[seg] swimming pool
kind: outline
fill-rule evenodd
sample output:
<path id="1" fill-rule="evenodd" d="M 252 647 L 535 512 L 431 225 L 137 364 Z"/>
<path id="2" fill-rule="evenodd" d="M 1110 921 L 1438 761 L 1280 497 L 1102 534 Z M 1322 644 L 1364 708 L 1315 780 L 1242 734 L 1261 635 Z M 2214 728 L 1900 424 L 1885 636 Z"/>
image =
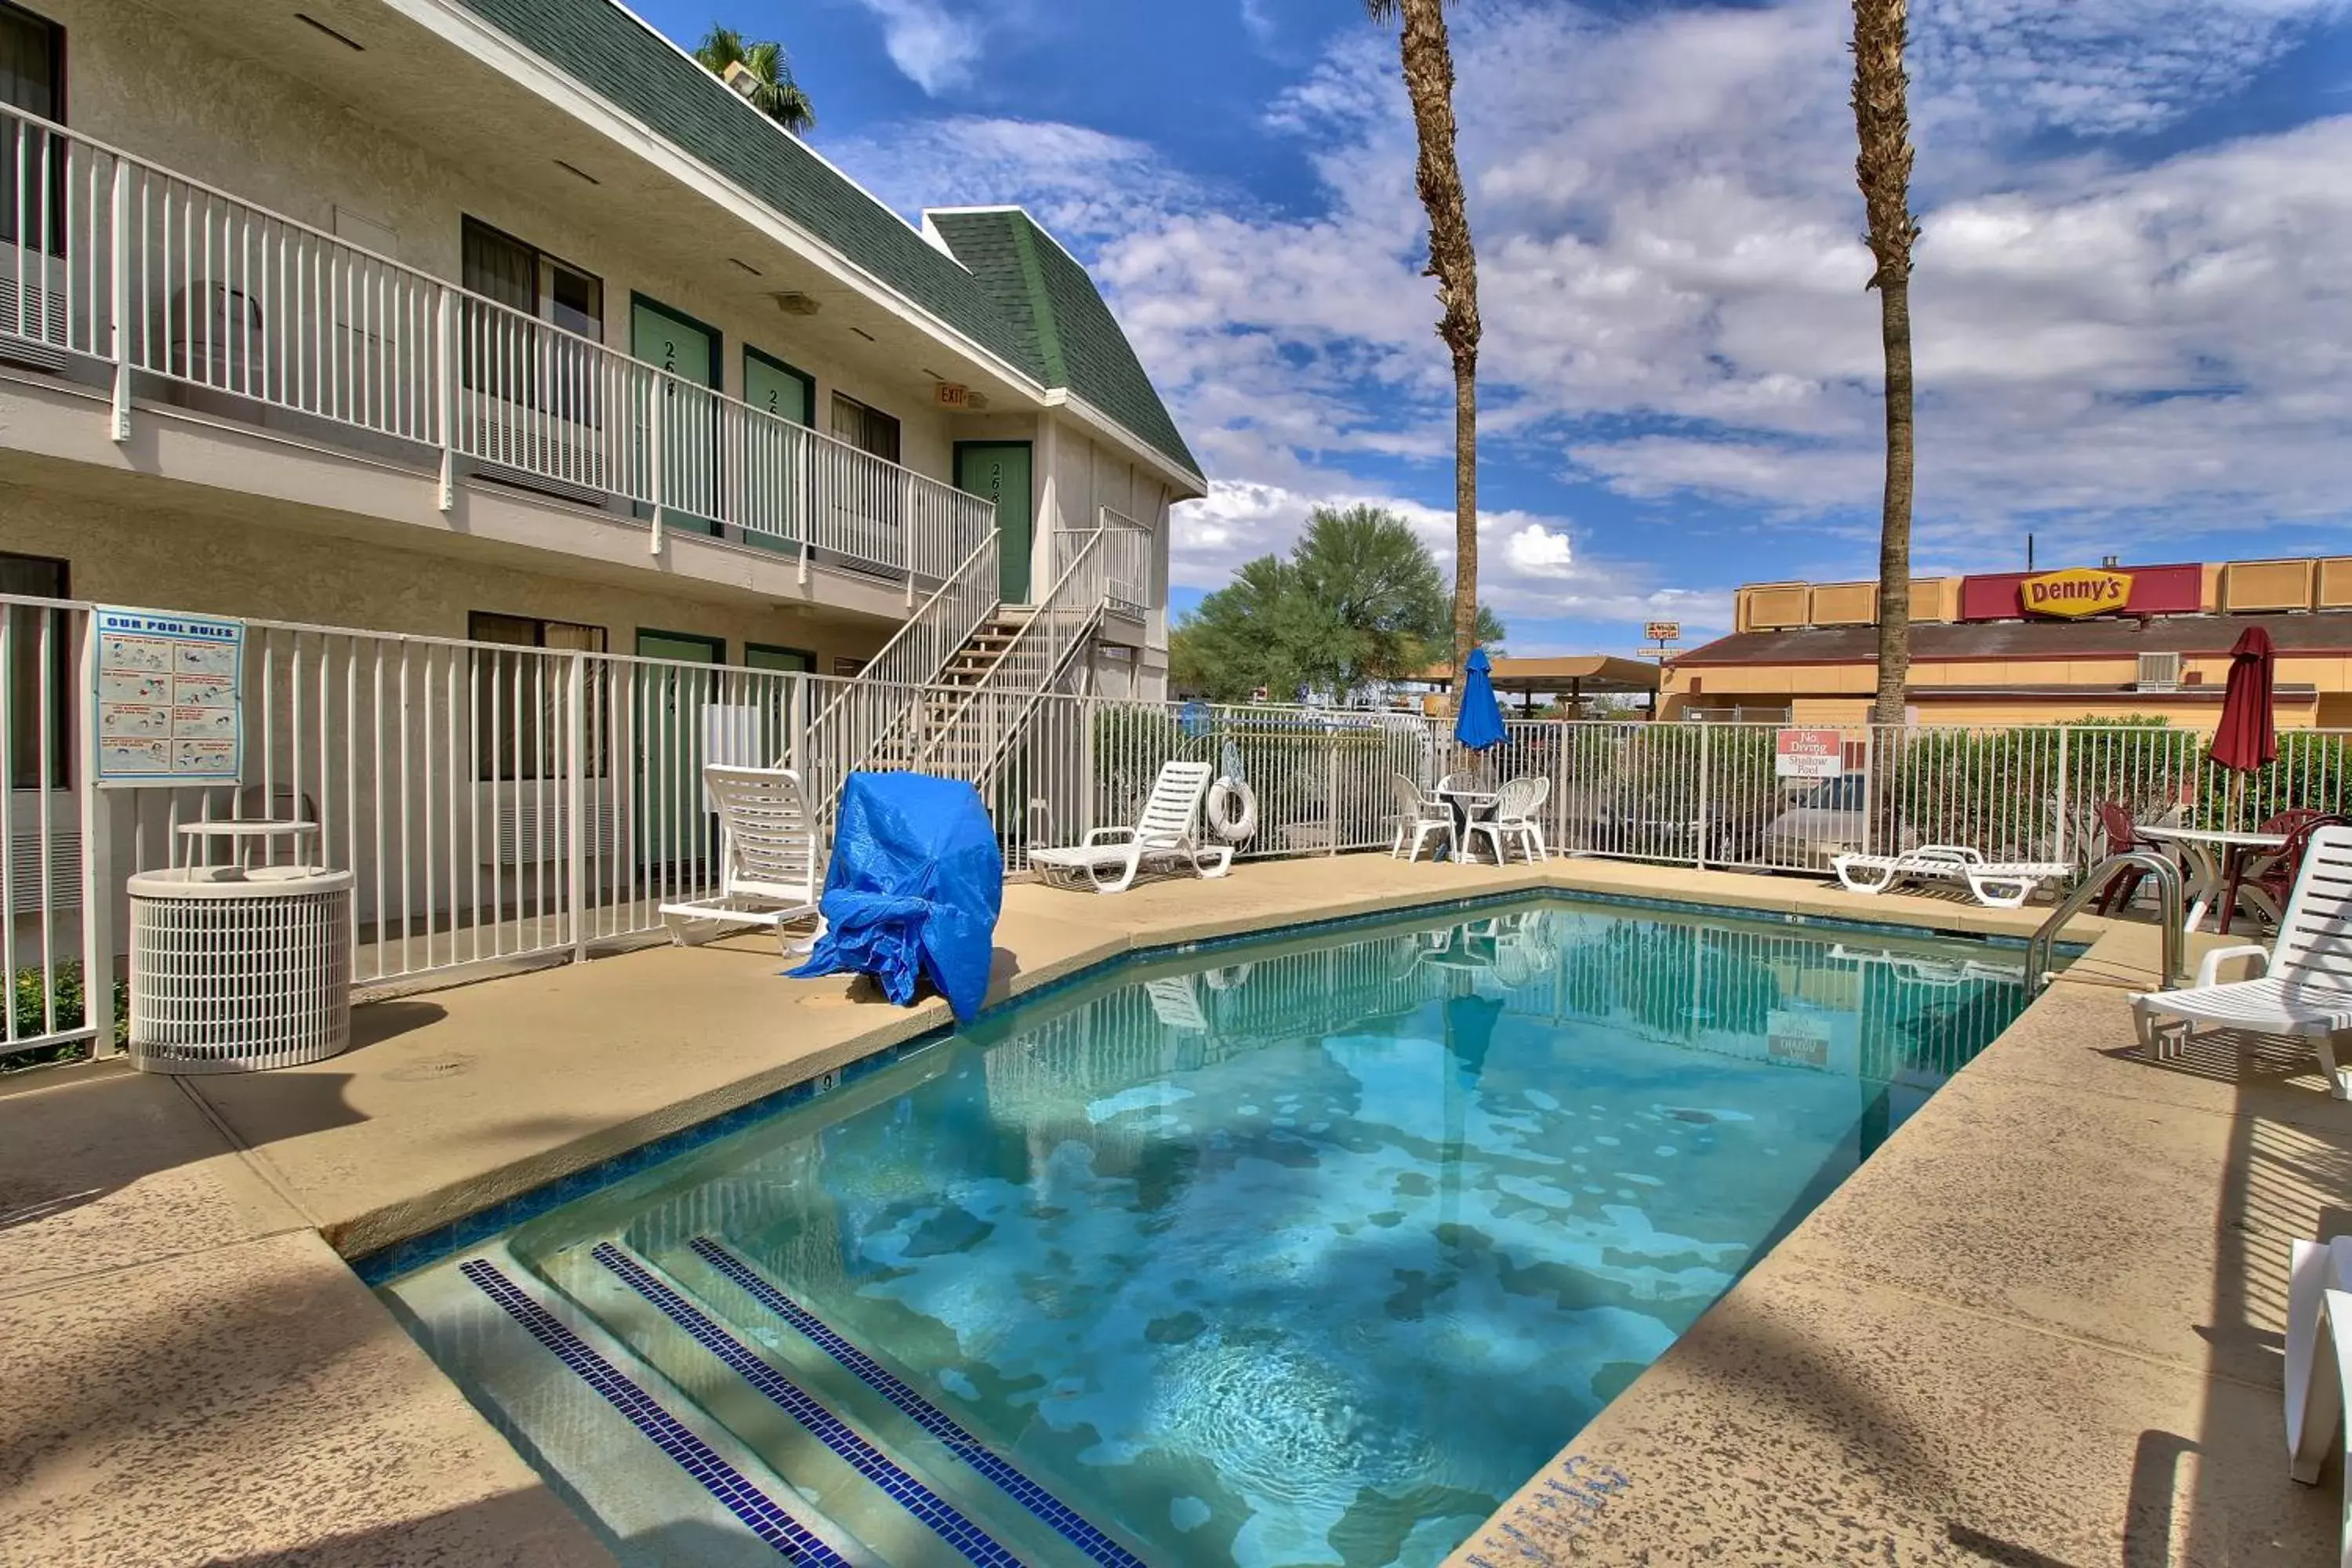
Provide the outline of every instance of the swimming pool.
<path id="1" fill-rule="evenodd" d="M 386 1284 L 383 1291 L 428 1350 L 631 1563 L 1404 1564 L 1437 1563 L 2024 1005 L 2015 949 L 1549 899 L 1277 938 L 1115 969 L 865 1065 L 751 1125 Z"/>

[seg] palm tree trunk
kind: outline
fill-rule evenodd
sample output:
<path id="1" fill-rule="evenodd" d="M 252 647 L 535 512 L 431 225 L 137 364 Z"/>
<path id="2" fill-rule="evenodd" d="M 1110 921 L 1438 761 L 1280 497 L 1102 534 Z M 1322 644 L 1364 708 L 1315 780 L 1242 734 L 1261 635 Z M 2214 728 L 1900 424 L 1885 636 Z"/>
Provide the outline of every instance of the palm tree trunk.
<path id="1" fill-rule="evenodd" d="M 1477 305 L 1475 255 L 1456 151 L 1456 122 L 1452 101 L 1454 76 L 1443 0 L 1395 0 L 1393 8 L 1402 15 L 1401 67 L 1414 116 L 1418 142 L 1417 188 L 1429 218 L 1430 275 L 1435 279 L 1442 313 L 1437 331 L 1451 353 L 1455 389 L 1455 561 L 1453 626 L 1455 710 L 1459 712 L 1465 665 L 1476 642 L 1477 606 L 1475 374 L 1481 329 Z M 1370 0 L 1375 16 L 1391 8 L 1383 0 Z"/>
<path id="2" fill-rule="evenodd" d="M 1858 134 L 1857 184 L 1864 199 L 1874 270 L 1866 287 L 1879 290 L 1884 358 L 1886 451 L 1882 520 L 1878 620 L 1878 672 L 1873 719 L 1883 725 L 1905 722 L 1909 650 L 1909 559 L 1914 475 L 1913 374 L 1908 296 L 1912 247 L 1920 232 L 1906 203 L 1915 152 L 1908 141 L 1907 79 L 1904 68 L 1908 0 L 1853 0 L 1855 72 L 1852 101 Z"/>
<path id="3" fill-rule="evenodd" d="M 1910 610 L 1909 587 L 1914 475 L 1913 374 L 1907 279 L 1900 282 L 1882 282 L 1879 290 L 1885 374 L 1885 459 L 1880 546 L 1877 642 L 1877 678 L 1874 717 L 1880 724 L 1900 724 L 1906 721 Z"/>
<path id="4" fill-rule="evenodd" d="M 1475 430 L 1476 416 L 1475 355 L 1454 354 L 1455 409 L 1455 572 L 1453 618 L 1454 662 L 1457 714 L 1462 683 L 1459 675 L 1478 641 L 1476 500 Z"/>

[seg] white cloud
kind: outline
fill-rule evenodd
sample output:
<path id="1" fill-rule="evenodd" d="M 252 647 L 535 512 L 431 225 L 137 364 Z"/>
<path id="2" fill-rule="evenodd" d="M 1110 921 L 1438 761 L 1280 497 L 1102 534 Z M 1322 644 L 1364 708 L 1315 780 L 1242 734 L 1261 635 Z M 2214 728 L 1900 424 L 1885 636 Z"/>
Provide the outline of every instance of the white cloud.
<path id="1" fill-rule="evenodd" d="M 1920 544 L 1965 566 L 2007 552 L 2024 529 L 2110 549 L 2188 533 L 2340 524 L 2352 493 L 2352 115 L 2154 157 L 2145 135 L 2237 90 L 2343 5 L 2336 0 L 1948 0 L 1916 10 L 1921 242 L 1913 302 L 1919 386 Z M 1866 536 L 1881 483 L 1878 322 L 1853 177 L 1846 0 L 1609 15 L 1538 0 L 1493 0 L 1456 22 L 1459 99 L 1486 331 L 1481 371 L 1482 450 L 1665 505 L 1685 496 L 1746 509 L 1759 526 Z M 1179 581 L 1213 585 L 1234 562 L 1286 543 L 1309 500 L 1450 493 L 1450 393 L 1412 182 L 1413 136 L 1388 39 L 1344 28 L 1318 64 L 1269 106 L 1265 132 L 1303 150 L 1322 183 L 1313 200 L 1277 210 L 1186 175 L 1146 145 L 1065 126 L 962 121 L 950 138 L 923 126 L 859 150 L 851 166 L 923 175 L 931 199 L 1026 201 L 1082 249 L 1213 476 L 1222 481 L 1182 526 Z M 1656 590 L 1559 521 L 1521 517 L 1493 535 L 1481 575 L 1530 615 L 1651 614 Z M 1445 514 L 1424 506 L 1433 545 L 1451 538 Z M 1669 569 L 1711 580 L 1687 553 Z"/>
<path id="2" fill-rule="evenodd" d="M 967 83 L 982 51 L 982 37 L 979 25 L 971 17 L 951 13 L 940 0 L 859 0 L 882 24 L 886 49 L 894 65 L 928 94 L 934 95 Z"/>

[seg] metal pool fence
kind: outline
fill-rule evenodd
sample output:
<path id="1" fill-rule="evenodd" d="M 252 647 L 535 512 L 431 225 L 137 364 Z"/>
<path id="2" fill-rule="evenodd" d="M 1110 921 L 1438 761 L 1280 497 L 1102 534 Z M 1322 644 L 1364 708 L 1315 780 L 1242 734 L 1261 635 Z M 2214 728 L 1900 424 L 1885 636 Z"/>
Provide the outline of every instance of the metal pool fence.
<path id="1" fill-rule="evenodd" d="M 298 818 L 317 824 L 323 858 L 353 873 L 354 981 L 368 992 L 439 982 L 486 964 L 563 959 L 659 931 L 659 905 L 715 889 L 720 844 L 699 780 L 706 763 L 784 763 L 820 782 L 821 799 L 900 713 L 940 695 L 922 686 L 262 621 L 246 622 L 246 767 L 237 786 L 98 789 L 87 763 L 91 609 L 87 604 L 0 597 L 0 965 L 10 1004 L 0 1016 L 0 1068 L 118 1037 L 127 876 L 206 852 L 182 826 L 212 818 Z M 1777 725 L 1520 721 L 1499 749 L 1467 763 L 1496 779 L 1538 774 L 1551 784 L 1538 816 L 1554 851 L 1818 874 L 1839 850 L 1964 843 L 1993 855 L 2094 862 L 2104 850 L 2097 809 L 2117 804 L 2140 820 L 2248 826 L 2287 806 L 2352 806 L 2352 735 L 2290 731 L 2275 767 L 2241 783 L 2206 764 L 2202 734 L 2152 725 L 1851 729 L 1809 736 L 1820 779 L 1781 777 Z M 1398 774 L 1424 788 L 1463 765 L 1445 722 L 1414 714 L 1118 700 L 1062 691 L 1023 698 L 997 745 L 971 752 L 968 773 L 993 815 L 1010 873 L 1026 869 L 1030 848 L 1135 822 L 1162 763 L 1197 758 L 1251 784 L 1259 814 L 1245 858 L 1389 848 Z"/>

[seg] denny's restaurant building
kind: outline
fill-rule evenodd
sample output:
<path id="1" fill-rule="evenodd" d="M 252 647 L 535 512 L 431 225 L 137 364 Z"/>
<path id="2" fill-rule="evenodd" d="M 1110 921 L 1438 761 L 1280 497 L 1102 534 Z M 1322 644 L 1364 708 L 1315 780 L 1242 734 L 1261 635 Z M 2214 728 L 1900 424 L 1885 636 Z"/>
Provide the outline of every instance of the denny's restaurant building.
<path id="1" fill-rule="evenodd" d="M 2163 715 L 2176 724 L 2207 728 L 2218 720 L 2231 646 L 2250 624 L 2264 627 L 2278 652 L 2275 714 L 2281 727 L 2352 727 L 2352 556 L 2288 560 L 2104 567 L 1913 580 L 1909 703 L 1918 723 L 2053 723 L 2089 716 Z M 1738 589 L 1733 634 L 1675 657 L 1664 671 L 1661 717 L 1832 724 L 1865 721 L 1875 685 L 1876 584 L 1759 583 Z"/>

